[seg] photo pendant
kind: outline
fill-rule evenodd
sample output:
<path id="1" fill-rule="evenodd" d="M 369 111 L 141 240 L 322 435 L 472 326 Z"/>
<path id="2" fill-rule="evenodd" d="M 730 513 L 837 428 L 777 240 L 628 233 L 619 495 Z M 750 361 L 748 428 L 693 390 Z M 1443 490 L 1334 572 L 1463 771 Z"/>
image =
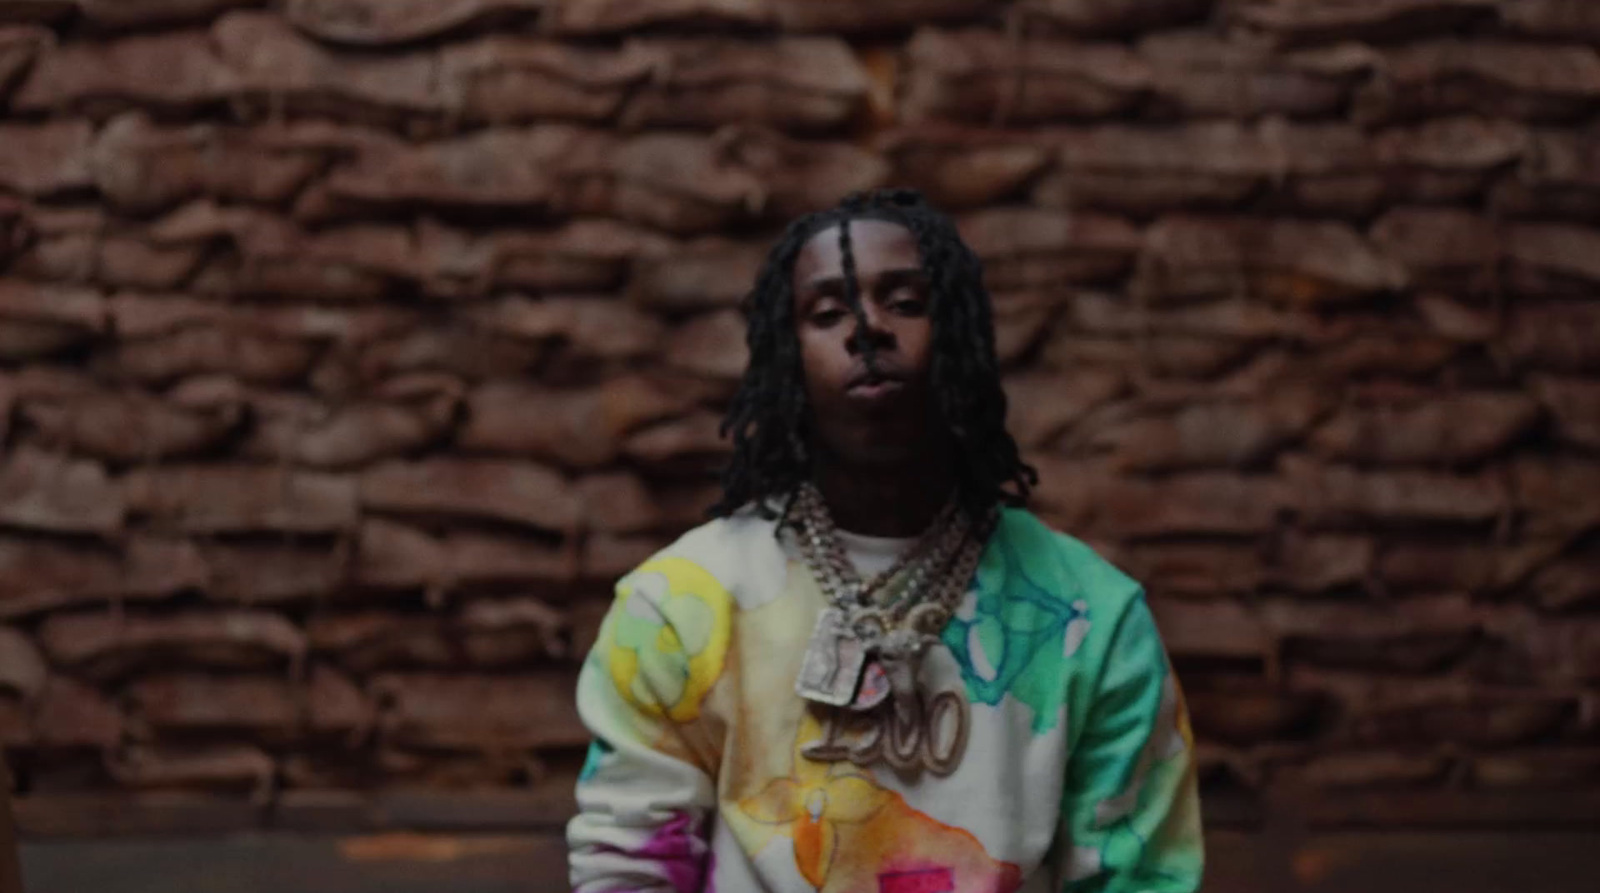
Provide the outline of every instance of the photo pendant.
<path id="1" fill-rule="evenodd" d="M 836 608 L 828 608 L 821 612 L 806 649 L 801 670 L 795 681 L 795 690 L 803 699 L 835 707 L 848 705 L 855 697 L 867 658 L 867 646 L 850 631 L 843 612 Z"/>
<path id="2" fill-rule="evenodd" d="M 871 711 L 883 703 L 891 693 L 891 686 L 889 676 L 879 661 L 875 659 L 868 661 L 862 676 L 859 688 L 850 706 L 851 710 L 859 712 Z"/>

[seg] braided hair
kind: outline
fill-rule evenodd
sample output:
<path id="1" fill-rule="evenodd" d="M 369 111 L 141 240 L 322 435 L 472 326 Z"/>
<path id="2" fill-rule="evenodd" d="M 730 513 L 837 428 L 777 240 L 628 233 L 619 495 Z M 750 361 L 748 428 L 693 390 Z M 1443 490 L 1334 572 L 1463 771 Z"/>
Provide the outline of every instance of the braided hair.
<path id="1" fill-rule="evenodd" d="M 770 252 L 743 304 L 748 323 L 749 364 L 720 431 L 733 439 L 734 453 L 722 476 L 723 498 L 709 510 L 713 516 L 726 516 L 752 503 L 762 514 L 770 514 L 768 500 L 783 500 L 785 514 L 797 486 L 813 477 L 813 457 L 802 369 L 793 315 L 792 269 L 803 245 L 817 233 L 838 225 L 847 302 L 858 323 L 854 336 L 871 364 L 873 347 L 860 300 L 848 220 L 873 219 L 902 225 L 913 235 L 929 286 L 929 313 L 933 329 L 931 384 L 934 414 L 953 441 L 958 505 L 972 520 L 984 517 L 997 503 L 1023 504 L 1038 477 L 1022 460 L 1017 445 L 1005 428 L 1006 399 L 1001 386 L 995 349 L 990 298 L 983 284 L 981 261 L 961 239 L 954 223 L 909 189 L 850 194 L 838 206 L 793 220 Z"/>

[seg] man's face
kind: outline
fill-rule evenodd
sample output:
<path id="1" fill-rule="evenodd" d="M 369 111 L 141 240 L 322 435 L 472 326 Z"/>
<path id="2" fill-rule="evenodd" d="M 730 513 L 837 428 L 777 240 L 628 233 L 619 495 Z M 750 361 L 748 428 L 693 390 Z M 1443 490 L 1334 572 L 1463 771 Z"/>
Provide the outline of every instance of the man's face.
<path id="1" fill-rule="evenodd" d="M 848 222 L 859 296 L 866 323 L 864 329 L 847 301 L 838 226 L 819 231 L 802 246 L 793 267 L 794 317 L 812 425 L 828 458 L 855 466 L 899 462 L 928 448 L 932 425 L 929 382 L 933 331 L 928 311 L 927 285 L 913 234 L 899 224 L 874 220 L 855 220 Z M 871 343 L 870 361 L 863 340 Z"/>

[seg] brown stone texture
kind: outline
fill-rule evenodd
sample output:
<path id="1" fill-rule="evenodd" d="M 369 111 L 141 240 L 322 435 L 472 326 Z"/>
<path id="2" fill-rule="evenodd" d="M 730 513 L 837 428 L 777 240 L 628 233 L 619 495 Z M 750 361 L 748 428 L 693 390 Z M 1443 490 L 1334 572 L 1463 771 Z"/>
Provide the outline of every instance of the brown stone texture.
<path id="1" fill-rule="evenodd" d="M 386 809 L 427 822 L 531 798 L 547 826 L 564 818 L 585 739 L 570 694 L 617 578 L 703 518 L 729 450 L 720 416 L 747 362 L 741 305 L 785 220 L 863 188 L 915 186 L 950 212 L 987 271 L 1011 430 L 1042 479 L 1031 504 L 1049 522 L 1090 542 L 1144 584 L 1190 702 L 1213 817 L 1284 808 L 1333 824 L 1564 822 L 1600 797 L 1600 301 L 1600 10 L 1578 0 L 0 0 L 0 744 L 45 826 L 156 830 L 185 822 L 359 824 Z M 65 820 L 72 797 L 105 804 L 101 819 Z"/>

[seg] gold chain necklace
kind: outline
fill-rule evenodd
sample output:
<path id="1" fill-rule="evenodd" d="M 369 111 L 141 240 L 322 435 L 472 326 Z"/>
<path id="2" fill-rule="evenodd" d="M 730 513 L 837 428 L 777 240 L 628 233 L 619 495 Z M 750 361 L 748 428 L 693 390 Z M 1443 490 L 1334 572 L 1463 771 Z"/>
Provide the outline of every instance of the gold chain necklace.
<path id="1" fill-rule="evenodd" d="M 865 765 L 881 758 L 898 769 L 909 770 L 919 765 L 941 776 L 955 770 L 965 749 L 971 708 L 959 693 L 943 692 L 924 703 L 915 681 L 921 655 L 935 643 L 965 594 L 994 522 L 993 513 L 974 527 L 952 505 L 947 505 L 915 544 L 888 570 L 863 583 L 845 552 L 824 500 L 812 484 L 804 484 L 796 495 L 792 522 L 802 559 L 829 601 L 812 633 L 794 689 L 806 700 L 847 710 L 877 727 L 866 739 L 847 746 L 838 740 L 838 725 L 830 722 L 828 736 L 801 749 L 809 758 L 825 761 L 849 760 Z M 872 604 L 872 595 L 898 583 L 899 595 L 885 605 Z M 944 736 L 945 715 L 953 715 L 956 728 Z M 886 701 L 892 702 L 892 711 L 876 709 Z"/>

